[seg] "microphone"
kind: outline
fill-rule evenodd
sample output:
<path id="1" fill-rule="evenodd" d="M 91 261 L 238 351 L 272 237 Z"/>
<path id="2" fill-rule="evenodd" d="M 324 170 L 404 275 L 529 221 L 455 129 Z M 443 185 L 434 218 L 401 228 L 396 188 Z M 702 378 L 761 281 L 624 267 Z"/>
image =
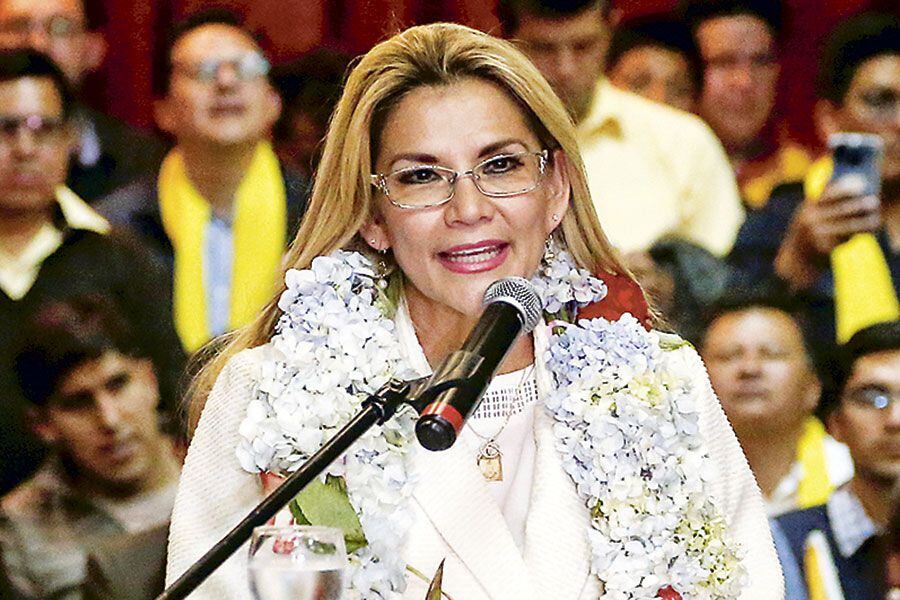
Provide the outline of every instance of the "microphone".
<path id="1" fill-rule="evenodd" d="M 462 347 L 447 357 L 417 393 L 419 402 L 429 402 L 422 412 L 415 429 L 417 437 L 422 446 L 433 451 L 445 450 L 453 445 L 466 420 L 477 407 L 487 386 L 518 335 L 532 331 L 541 318 L 541 301 L 535 289 L 529 281 L 520 277 L 507 277 L 494 282 L 486 290 L 483 302 L 486 308 Z"/>

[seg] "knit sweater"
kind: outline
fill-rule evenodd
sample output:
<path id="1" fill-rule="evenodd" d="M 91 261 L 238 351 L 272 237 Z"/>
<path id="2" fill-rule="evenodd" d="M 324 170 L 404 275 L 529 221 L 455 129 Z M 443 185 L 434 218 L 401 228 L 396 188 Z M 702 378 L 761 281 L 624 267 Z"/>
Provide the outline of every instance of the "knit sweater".
<path id="1" fill-rule="evenodd" d="M 517 551 L 510 535 L 494 535 L 500 514 L 479 496 L 467 499 L 474 507 L 460 518 L 462 531 L 449 531 L 422 506 L 426 498 L 417 496 L 412 505 L 414 522 L 406 549 L 397 548 L 420 571 L 430 574 L 445 556 L 444 589 L 452 598 L 468 600 L 521 600 L 525 599 L 586 600 L 602 596 L 602 583 L 588 572 L 590 560 L 587 534 L 590 518 L 587 507 L 568 488 L 575 488 L 555 454 L 551 418 L 538 408 L 535 421 L 537 455 L 524 556 Z M 242 470 L 234 454 L 240 439 L 238 430 L 269 351 L 263 347 L 244 351 L 231 360 L 220 375 L 206 405 L 187 456 L 173 516 L 169 550 L 167 579 L 170 584 L 264 498 L 259 477 Z M 709 486 L 729 524 L 731 534 L 745 551 L 749 583 L 740 599 L 783 599 L 783 582 L 759 491 L 737 441 L 714 394 L 697 353 L 686 346 L 676 351 L 695 382 L 701 432 L 705 439 L 715 475 Z M 190 597 L 199 600 L 249 600 L 246 549 L 239 550 Z M 457 445 L 443 453 L 419 452 L 413 455 L 414 467 L 430 460 L 429 468 L 420 470 L 423 478 L 451 479 L 452 473 L 434 468 L 435 457 L 458 452 Z M 456 498 L 462 485 L 448 485 L 437 502 L 438 507 L 466 504 L 467 498 Z M 425 583 L 408 575 L 409 586 L 402 598 L 420 600 L 425 596 Z M 467 555 L 458 551 L 471 532 L 481 549 Z M 547 332 L 540 328 L 535 333 L 536 356 L 547 343 Z M 496 560 L 497 573 L 487 570 L 476 555 L 480 551 L 485 561 Z M 537 360 L 538 377 L 547 380 L 551 374 Z M 541 519 L 531 518 L 540 511 Z"/>

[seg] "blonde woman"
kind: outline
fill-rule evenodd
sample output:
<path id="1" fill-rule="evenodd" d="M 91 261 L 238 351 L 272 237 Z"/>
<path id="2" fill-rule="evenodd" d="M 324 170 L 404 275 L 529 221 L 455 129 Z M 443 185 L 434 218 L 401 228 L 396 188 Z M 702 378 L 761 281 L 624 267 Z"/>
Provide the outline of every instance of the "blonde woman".
<path id="1" fill-rule="evenodd" d="M 172 523 L 168 575 L 171 582 L 259 502 L 276 479 L 307 456 L 352 415 L 364 395 L 392 376 L 424 375 L 463 342 L 480 314 L 483 294 L 489 283 L 506 276 L 532 277 L 544 301 L 545 321 L 513 345 L 479 408 L 451 449 L 436 454 L 418 447 L 410 430 L 415 417 L 404 413 L 372 432 L 330 469 L 325 485 L 338 484 L 358 518 L 366 540 L 352 551 L 347 598 L 424 598 L 430 576 L 444 559 L 443 593 L 456 600 L 638 598 L 782 598 L 781 576 L 755 482 L 694 351 L 674 339 L 646 330 L 629 314 L 616 321 L 576 319 L 602 310 L 608 289 L 595 273 L 626 274 L 594 215 L 570 119 L 537 70 L 510 44 L 458 25 L 438 24 L 409 29 L 376 46 L 354 67 L 331 123 L 309 209 L 287 260 L 289 269 L 280 295 L 201 374 L 192 404 L 199 419 L 187 458 Z M 249 599 L 245 551 L 226 562 L 192 598 Z"/>

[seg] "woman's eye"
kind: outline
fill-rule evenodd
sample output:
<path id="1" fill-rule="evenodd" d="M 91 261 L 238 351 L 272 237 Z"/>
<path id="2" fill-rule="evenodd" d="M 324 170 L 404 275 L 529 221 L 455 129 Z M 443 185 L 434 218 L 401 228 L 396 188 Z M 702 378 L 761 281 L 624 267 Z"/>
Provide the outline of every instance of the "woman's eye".
<path id="1" fill-rule="evenodd" d="M 440 176 L 434 169 L 426 168 L 420 168 L 403 172 L 397 175 L 399 182 L 406 185 L 411 185 L 431 183 L 440 180 Z"/>
<path id="2" fill-rule="evenodd" d="M 482 171 L 486 174 L 503 174 L 514 170 L 521 166 L 522 164 L 518 158 L 510 156 L 502 156 L 492 159 L 484 164 Z"/>

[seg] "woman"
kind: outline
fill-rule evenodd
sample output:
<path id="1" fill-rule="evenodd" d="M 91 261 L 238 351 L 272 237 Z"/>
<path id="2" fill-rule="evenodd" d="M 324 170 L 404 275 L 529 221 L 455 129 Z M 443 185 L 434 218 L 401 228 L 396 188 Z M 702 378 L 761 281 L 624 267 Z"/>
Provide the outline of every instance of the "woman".
<path id="1" fill-rule="evenodd" d="M 781 577 L 756 485 L 694 351 L 645 330 L 629 315 L 614 323 L 600 319 L 573 324 L 575 310 L 602 299 L 606 288 L 590 272 L 624 272 L 595 218 L 570 119 L 537 69 L 509 44 L 461 26 L 440 24 L 409 29 L 372 49 L 352 71 L 330 127 L 310 207 L 286 262 L 293 267 L 281 296 L 206 369 L 197 397 L 203 402 L 204 381 L 215 379 L 189 451 L 173 520 L 169 557 L 170 582 L 263 498 L 265 484 L 309 454 L 355 411 L 361 398 L 392 376 L 423 375 L 461 344 L 480 314 L 482 296 L 489 283 L 506 276 L 533 277 L 543 297 L 547 323 L 515 343 L 476 413 L 452 449 L 434 454 L 417 448 L 410 431 L 414 418 L 404 413 L 372 433 L 329 470 L 330 480 L 354 509 L 363 532 L 344 531 L 353 545 L 349 598 L 424 598 L 430 576 L 444 558 L 443 592 L 457 600 L 545 598 L 564 599 L 666 597 L 781 598 Z M 248 598 L 245 553 L 227 562 L 192 598 Z M 318 513 L 314 500 L 300 498 L 303 516 Z"/>

